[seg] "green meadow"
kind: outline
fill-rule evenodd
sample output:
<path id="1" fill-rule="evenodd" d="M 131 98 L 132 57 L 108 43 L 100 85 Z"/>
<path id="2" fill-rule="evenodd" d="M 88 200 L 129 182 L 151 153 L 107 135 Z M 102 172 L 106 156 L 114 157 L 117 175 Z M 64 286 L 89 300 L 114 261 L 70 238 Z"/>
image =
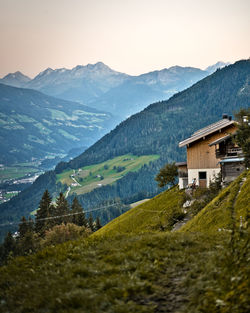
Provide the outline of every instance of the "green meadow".
<path id="1" fill-rule="evenodd" d="M 129 172 L 137 171 L 144 165 L 159 158 L 159 155 L 154 155 L 136 156 L 131 154 L 127 154 L 109 160 L 101 163 L 83 167 L 79 169 L 75 170 L 67 170 L 60 174 L 57 174 L 57 182 L 61 182 L 61 183 L 71 187 L 71 193 L 81 194 L 89 192 L 96 188 L 113 183 L 124 176 Z"/>

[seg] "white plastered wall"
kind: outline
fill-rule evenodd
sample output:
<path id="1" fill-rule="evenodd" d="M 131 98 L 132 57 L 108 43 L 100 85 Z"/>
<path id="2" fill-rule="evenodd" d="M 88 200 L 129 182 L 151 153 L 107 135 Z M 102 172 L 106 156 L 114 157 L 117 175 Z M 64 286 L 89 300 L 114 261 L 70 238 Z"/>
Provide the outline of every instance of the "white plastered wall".
<path id="1" fill-rule="evenodd" d="M 209 187 L 210 180 L 211 181 L 212 181 L 216 175 L 220 173 L 220 168 L 209 168 L 205 169 L 188 169 L 188 184 L 192 184 L 193 179 L 196 178 L 196 183 L 198 186 L 199 182 L 199 172 L 206 172 L 207 174 L 207 187 Z"/>
<path id="2" fill-rule="evenodd" d="M 187 178 L 179 178 L 179 184 L 178 182 L 179 186 L 179 189 L 183 189 L 187 187 Z"/>

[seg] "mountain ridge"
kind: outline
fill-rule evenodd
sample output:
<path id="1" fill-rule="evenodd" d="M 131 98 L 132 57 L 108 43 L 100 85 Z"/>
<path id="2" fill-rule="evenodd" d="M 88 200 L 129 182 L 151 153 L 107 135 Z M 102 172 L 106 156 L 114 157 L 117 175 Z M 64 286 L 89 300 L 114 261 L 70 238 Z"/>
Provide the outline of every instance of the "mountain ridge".
<path id="1" fill-rule="evenodd" d="M 174 66 L 141 74 L 136 76 L 130 75 L 113 70 L 102 62 L 98 62 L 94 64 L 78 65 L 70 69 L 63 68 L 55 69 L 48 68 L 41 72 L 32 79 L 26 82 L 20 80 L 17 87 L 31 88 L 52 96 L 58 97 L 66 100 L 79 102 L 97 109 L 109 112 L 120 117 L 120 121 L 129 116 L 140 111 L 153 102 L 167 99 L 175 93 L 189 87 L 193 84 L 211 73 L 211 68 L 210 72 L 196 68 L 190 67 Z M 3 78 L 0 82 L 5 83 L 12 81 Z M 214 71 L 217 66 L 222 66 L 221 62 L 213 66 Z"/>

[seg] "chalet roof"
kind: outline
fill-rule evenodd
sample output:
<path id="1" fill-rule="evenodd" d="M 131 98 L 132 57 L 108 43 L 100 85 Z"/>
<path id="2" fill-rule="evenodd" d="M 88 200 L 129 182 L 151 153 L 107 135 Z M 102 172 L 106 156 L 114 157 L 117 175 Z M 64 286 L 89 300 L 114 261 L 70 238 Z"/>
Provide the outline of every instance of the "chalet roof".
<path id="1" fill-rule="evenodd" d="M 223 137 L 216 140 L 209 144 L 209 146 L 212 146 L 220 143 L 224 141 L 225 141 L 231 137 L 231 135 L 227 135 Z"/>
<path id="2" fill-rule="evenodd" d="M 179 147 L 182 147 L 187 145 L 198 140 L 211 134 L 229 126 L 234 124 L 235 122 L 235 121 L 227 119 L 223 119 L 219 121 L 197 131 L 192 134 L 191 137 L 190 137 L 179 143 Z"/>

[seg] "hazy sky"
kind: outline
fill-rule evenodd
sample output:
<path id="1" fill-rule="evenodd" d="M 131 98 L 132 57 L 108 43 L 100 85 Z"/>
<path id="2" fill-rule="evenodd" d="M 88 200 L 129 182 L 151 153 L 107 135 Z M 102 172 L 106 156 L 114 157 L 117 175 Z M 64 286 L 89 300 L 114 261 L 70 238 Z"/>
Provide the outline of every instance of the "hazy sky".
<path id="1" fill-rule="evenodd" d="M 71 68 L 79 64 L 95 63 L 101 61 L 116 70 L 130 74 L 138 74 L 175 65 L 200 67 L 204 68 L 220 60 L 232 62 L 250 57 L 250 0 L 0 0 L 0 77 L 12 72 L 19 70 L 32 77 L 49 66 L 54 69 L 63 67 Z"/>

